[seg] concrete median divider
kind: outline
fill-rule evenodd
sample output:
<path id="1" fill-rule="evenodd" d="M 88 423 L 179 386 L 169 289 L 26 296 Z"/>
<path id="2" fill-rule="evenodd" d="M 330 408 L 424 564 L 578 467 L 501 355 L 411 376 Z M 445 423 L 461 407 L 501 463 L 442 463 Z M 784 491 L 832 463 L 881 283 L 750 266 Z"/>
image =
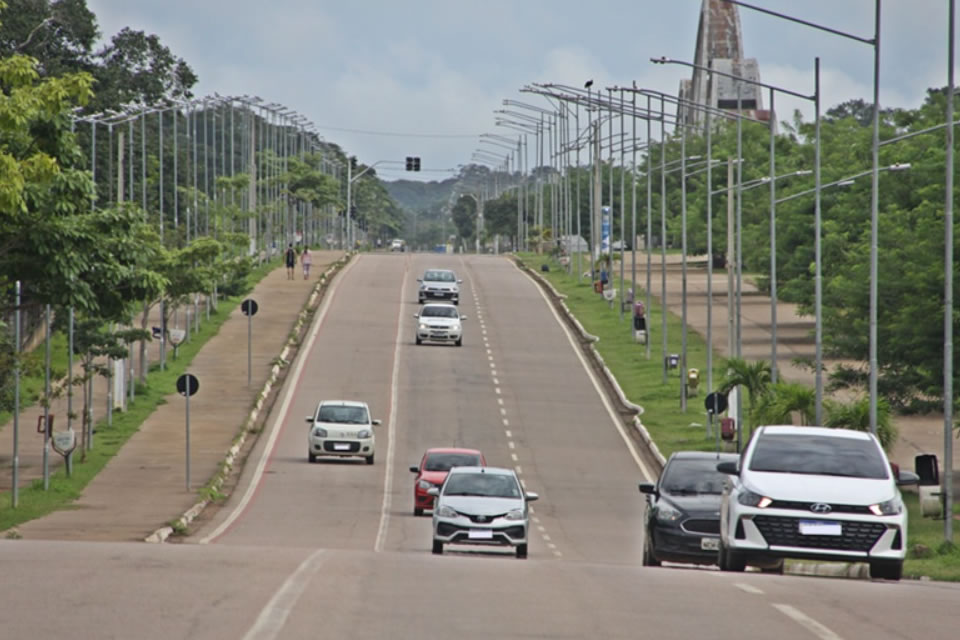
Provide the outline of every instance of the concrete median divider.
<path id="1" fill-rule="evenodd" d="M 247 443 L 248 436 L 256 432 L 255 426 L 262 413 L 271 408 L 271 392 L 282 380 L 282 373 L 294 357 L 302 334 L 329 288 L 329 284 L 342 268 L 348 264 L 354 254 L 348 254 L 335 262 L 322 273 L 307 301 L 300 311 L 290 336 L 273 364 L 269 377 L 257 395 L 254 405 L 244 421 L 239 433 L 220 464 L 220 469 L 200 491 L 201 498 L 170 525 L 159 528 L 143 540 L 150 543 L 163 543 L 177 531 L 185 531 L 213 500 L 233 471 Z"/>

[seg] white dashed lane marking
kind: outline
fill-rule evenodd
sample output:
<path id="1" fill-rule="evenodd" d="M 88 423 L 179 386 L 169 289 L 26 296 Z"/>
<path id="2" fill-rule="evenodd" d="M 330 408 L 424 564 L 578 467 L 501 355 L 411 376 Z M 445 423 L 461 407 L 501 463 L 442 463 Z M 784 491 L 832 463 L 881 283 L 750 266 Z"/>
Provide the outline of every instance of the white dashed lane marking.
<path id="1" fill-rule="evenodd" d="M 507 438 L 511 438 L 512 436 L 512 434 L 510 430 L 506 430 L 505 433 L 505 434 Z M 508 421 L 504 420 L 505 423 Z"/>
<path id="2" fill-rule="evenodd" d="M 735 583 L 733 585 L 747 593 L 759 595 L 764 593 L 763 591 L 751 585 L 743 583 Z"/>

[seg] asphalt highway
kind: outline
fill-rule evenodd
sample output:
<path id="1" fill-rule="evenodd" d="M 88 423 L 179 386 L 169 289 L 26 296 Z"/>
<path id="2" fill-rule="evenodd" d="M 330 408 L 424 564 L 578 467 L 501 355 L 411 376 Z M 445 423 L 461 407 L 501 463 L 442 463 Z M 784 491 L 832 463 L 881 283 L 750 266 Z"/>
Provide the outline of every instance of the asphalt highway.
<path id="1" fill-rule="evenodd" d="M 575 341 L 533 281 L 503 257 L 396 254 L 360 255 L 339 275 L 316 316 L 273 411 L 229 499 L 182 544 L 157 545 L 0 541 L 2 637 L 191 638 L 755 638 L 775 636 L 781 640 L 951 638 L 960 624 L 960 585 L 911 581 L 901 583 L 721 572 L 702 568 L 641 566 L 643 502 L 636 483 L 652 480 L 635 443 L 580 354 Z M 481 547 L 447 547 L 442 557 L 431 554 L 431 518 L 413 516 L 413 476 L 408 469 L 432 445 L 481 448 L 489 465 L 515 467 L 528 491 L 535 491 L 528 560 L 516 560 L 511 551 Z M 377 419 L 376 463 L 369 467 L 360 459 L 307 461 L 306 419 L 321 398 L 366 400 Z M 428 267 L 453 268 L 463 280 L 460 309 L 466 316 L 463 346 L 413 344 L 418 276 Z"/>

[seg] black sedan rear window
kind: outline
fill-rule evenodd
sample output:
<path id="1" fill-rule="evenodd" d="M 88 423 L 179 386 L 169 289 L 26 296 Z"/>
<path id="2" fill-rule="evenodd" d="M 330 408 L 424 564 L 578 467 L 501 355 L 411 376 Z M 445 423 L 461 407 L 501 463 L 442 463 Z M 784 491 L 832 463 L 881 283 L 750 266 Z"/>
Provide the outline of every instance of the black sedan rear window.
<path id="1" fill-rule="evenodd" d="M 889 478 L 889 467 L 880 451 L 873 441 L 866 439 L 810 435 L 763 434 L 756 440 L 749 467 L 753 471 L 822 475 L 878 479 Z"/>

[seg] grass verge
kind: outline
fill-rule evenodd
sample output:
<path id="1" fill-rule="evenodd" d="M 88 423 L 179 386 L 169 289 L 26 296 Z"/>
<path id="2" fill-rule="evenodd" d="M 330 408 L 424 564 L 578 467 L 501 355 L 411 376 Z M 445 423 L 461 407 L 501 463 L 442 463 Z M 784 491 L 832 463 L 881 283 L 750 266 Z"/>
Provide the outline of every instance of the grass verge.
<path id="1" fill-rule="evenodd" d="M 165 402 L 165 398 L 175 387 L 176 379 L 185 372 L 195 356 L 211 337 L 217 334 L 223 323 L 246 296 L 250 289 L 278 266 L 280 262 L 264 263 L 250 272 L 247 280 L 248 292 L 221 300 L 216 310 L 211 309 L 209 321 L 202 321 L 199 332 L 192 332 L 190 341 L 179 346 L 177 360 L 169 354 L 164 372 L 152 366 L 145 385 L 137 384 L 135 401 L 126 412 L 114 411 L 112 425 L 108 427 L 105 419 L 98 421 L 95 428 L 94 447 L 82 463 L 79 449 L 74 452 L 74 462 L 71 476 L 67 477 L 62 464 L 51 474 L 49 491 L 44 491 L 41 480 L 35 480 L 29 487 L 20 487 L 18 508 L 13 509 L 9 492 L 4 493 L 0 507 L 0 531 L 5 531 L 18 525 L 66 507 L 80 496 L 87 485 L 103 468 L 158 406 Z"/>
<path id="2" fill-rule="evenodd" d="M 647 360 L 645 346 L 634 343 L 629 309 L 621 322 L 616 301 L 613 307 L 594 291 L 589 281 L 579 282 L 576 274 L 570 275 L 553 258 L 522 253 L 521 261 L 548 280 L 565 298 L 567 306 L 588 332 L 600 338 L 594 345 L 618 381 L 628 399 L 644 408 L 642 422 L 665 457 L 678 450 L 715 450 L 718 442 L 707 435 L 703 394 L 688 398 L 687 412 L 680 409 L 681 382 L 677 370 L 669 371 L 666 385 L 663 379 L 663 368 L 660 358 L 662 347 L 662 308 L 654 301 L 647 311 L 648 335 L 652 335 L 651 357 Z M 908 546 L 909 552 L 904 567 L 904 577 L 926 577 L 936 580 L 960 581 L 960 544 L 944 544 L 943 521 L 922 517 L 916 493 L 905 491 L 904 497 L 909 513 Z M 687 365 L 701 370 L 701 385 L 706 389 L 706 343 L 698 333 L 687 331 Z M 680 318 L 667 314 L 667 353 L 680 353 L 682 325 Z M 723 355 L 714 354 L 714 381 L 723 377 Z M 734 450 L 732 446 L 721 442 L 721 449 Z M 549 271 L 541 272 L 542 264 L 548 264 Z M 955 513 L 960 513 L 960 505 L 955 505 Z M 960 530 L 960 520 L 953 529 Z"/>

